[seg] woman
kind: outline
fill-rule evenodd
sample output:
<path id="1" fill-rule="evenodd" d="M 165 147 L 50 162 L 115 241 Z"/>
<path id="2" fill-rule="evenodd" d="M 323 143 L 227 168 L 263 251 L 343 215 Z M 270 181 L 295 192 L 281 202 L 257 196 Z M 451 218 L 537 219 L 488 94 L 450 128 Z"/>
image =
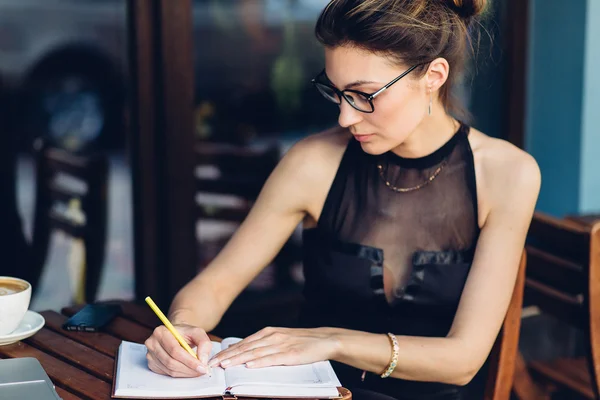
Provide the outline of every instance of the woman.
<path id="1" fill-rule="evenodd" d="M 190 342 L 199 347 L 200 362 L 187 355 L 165 328 L 158 328 L 147 341 L 149 367 L 155 372 L 178 377 L 205 374 L 206 364 L 227 367 L 244 363 L 250 368 L 307 363 L 327 359 L 332 360 L 343 385 L 351 389 L 356 399 L 364 395 L 402 399 L 443 399 L 482 398 L 481 379 L 474 379 L 485 363 L 500 328 L 510 300 L 527 231 L 540 187 L 540 172 L 533 158 L 505 141 L 493 139 L 455 119 L 450 89 L 462 70 L 472 20 L 484 10 L 485 0 L 332 0 L 322 13 L 316 27 L 317 37 L 325 46 L 326 68 L 313 82 L 326 99 L 339 105 L 339 127 L 304 139 L 290 150 L 267 181 L 250 215 L 212 264 L 177 294 L 169 315 Z M 299 329 L 266 328 L 209 360 L 206 331 L 211 330 L 240 291 L 269 263 L 300 221 L 304 226 L 306 301 Z"/>

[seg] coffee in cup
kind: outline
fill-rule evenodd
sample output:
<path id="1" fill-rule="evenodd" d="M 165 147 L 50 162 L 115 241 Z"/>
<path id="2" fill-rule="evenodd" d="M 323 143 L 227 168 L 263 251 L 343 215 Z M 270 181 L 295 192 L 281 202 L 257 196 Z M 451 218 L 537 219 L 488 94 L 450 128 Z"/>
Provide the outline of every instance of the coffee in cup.
<path id="1" fill-rule="evenodd" d="M 23 318 L 29 306 L 31 295 L 31 286 L 27 281 L 17 278 L 4 276 L 0 276 L 0 335 L 7 335 L 16 330 Z"/>

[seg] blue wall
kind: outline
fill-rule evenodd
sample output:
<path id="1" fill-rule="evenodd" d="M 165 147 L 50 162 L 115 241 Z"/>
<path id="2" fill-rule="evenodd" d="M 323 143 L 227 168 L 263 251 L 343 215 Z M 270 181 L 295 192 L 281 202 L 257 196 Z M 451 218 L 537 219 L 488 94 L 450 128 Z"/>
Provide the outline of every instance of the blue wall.
<path id="1" fill-rule="evenodd" d="M 600 74 L 598 70 L 600 63 L 600 0 L 588 0 L 586 28 L 584 81 L 583 95 L 581 161 L 580 212 L 600 212 Z"/>
<path id="2" fill-rule="evenodd" d="M 558 216 L 579 211 L 581 194 L 589 198 L 588 192 L 580 193 L 580 178 L 581 168 L 589 169 L 591 160 L 584 157 L 582 162 L 582 145 L 587 146 L 587 140 L 582 140 L 582 113 L 584 77 L 586 22 L 586 0 L 571 1 L 567 3 L 563 0 L 533 0 L 531 4 L 530 21 L 528 88 L 526 133 L 526 150 L 532 154 L 539 163 L 542 174 L 542 186 L 537 209 Z M 600 24 L 600 14 L 596 19 L 596 24 Z M 589 93 L 589 97 L 597 96 L 597 93 Z"/>

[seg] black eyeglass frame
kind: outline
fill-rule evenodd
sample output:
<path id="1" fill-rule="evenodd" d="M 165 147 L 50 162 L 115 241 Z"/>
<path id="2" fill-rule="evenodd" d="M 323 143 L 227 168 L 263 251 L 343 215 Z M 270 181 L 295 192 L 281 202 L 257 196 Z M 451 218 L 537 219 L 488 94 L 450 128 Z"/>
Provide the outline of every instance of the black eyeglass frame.
<path id="1" fill-rule="evenodd" d="M 397 82 L 418 67 L 426 63 L 420 63 L 422 64 L 417 64 L 411 67 L 377 91 L 372 93 L 366 93 L 361 91 L 350 89 L 340 90 L 330 84 L 317 81 L 321 76 L 325 75 L 325 68 L 310 82 L 318 89 L 317 85 L 325 86 L 333 90 L 337 94 L 340 99 L 340 102 L 335 102 L 328 98 L 319 91 L 326 99 L 336 104 L 341 104 L 341 100 L 342 98 L 346 100 L 350 106 L 360 112 L 367 113 L 373 113 L 375 109 L 373 102 L 374 99 Z M 347 92 L 358 94 L 365 98 L 370 105 L 372 111 L 363 110 L 353 105 L 349 99 L 343 94 Z"/>

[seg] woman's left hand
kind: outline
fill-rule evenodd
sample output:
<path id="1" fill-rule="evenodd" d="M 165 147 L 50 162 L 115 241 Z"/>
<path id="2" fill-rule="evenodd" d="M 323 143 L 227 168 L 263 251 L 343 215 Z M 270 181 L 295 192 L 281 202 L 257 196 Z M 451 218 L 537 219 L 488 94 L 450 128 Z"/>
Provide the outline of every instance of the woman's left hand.
<path id="1" fill-rule="evenodd" d="M 333 328 L 297 329 L 267 327 L 220 352 L 208 363 L 212 367 L 219 365 L 225 368 L 244 364 L 249 368 L 257 368 L 280 365 L 297 365 L 332 359 L 338 350 L 340 345 L 335 336 Z"/>

